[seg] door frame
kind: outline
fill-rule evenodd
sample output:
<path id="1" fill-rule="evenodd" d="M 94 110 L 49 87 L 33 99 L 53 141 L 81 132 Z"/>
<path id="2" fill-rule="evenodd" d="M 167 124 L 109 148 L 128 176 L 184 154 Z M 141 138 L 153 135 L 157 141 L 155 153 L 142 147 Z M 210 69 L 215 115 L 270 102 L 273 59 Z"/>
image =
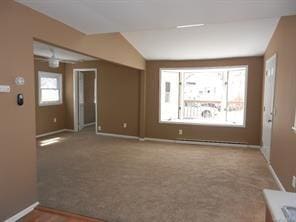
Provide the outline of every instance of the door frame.
<path id="1" fill-rule="evenodd" d="M 264 157 L 269 164 L 270 162 L 270 156 L 272 144 L 272 137 L 273 125 L 274 118 L 276 114 L 275 98 L 276 92 L 277 73 L 277 68 L 278 64 L 277 60 L 278 58 L 276 53 L 275 53 L 272 55 L 265 61 L 264 66 L 264 71 L 263 94 L 263 101 L 262 124 L 262 129 L 261 142 L 262 140 L 261 148 L 261 152 L 262 152 Z M 267 69 L 267 65 L 270 60 L 273 60 L 271 59 L 275 59 L 275 67 L 274 72 L 275 78 L 274 76 L 273 93 L 273 105 L 272 109 L 273 111 L 273 115 L 271 125 L 271 135 L 270 140 L 269 155 L 267 156 L 263 149 L 264 149 L 264 141 L 263 137 L 264 123 L 264 108 L 265 90 L 266 75 Z"/>
<path id="2" fill-rule="evenodd" d="M 79 78 L 78 74 L 79 72 L 88 71 L 93 71 L 95 74 L 95 85 L 94 83 L 95 91 L 95 131 L 96 135 L 98 133 L 97 129 L 98 121 L 98 97 L 98 91 L 97 87 L 98 83 L 97 72 L 97 68 L 77 68 L 73 69 L 73 107 L 74 127 L 74 131 L 77 132 L 79 131 L 79 120 L 78 111 L 79 107 L 78 94 L 78 78 Z"/>

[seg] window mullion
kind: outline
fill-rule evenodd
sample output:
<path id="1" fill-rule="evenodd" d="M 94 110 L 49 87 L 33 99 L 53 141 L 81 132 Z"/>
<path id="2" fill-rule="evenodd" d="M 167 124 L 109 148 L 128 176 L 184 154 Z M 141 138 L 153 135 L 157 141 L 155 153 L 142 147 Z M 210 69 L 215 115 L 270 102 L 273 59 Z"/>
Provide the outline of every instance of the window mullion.
<path id="1" fill-rule="evenodd" d="M 182 120 L 183 118 L 183 73 L 181 72 L 179 72 L 179 89 L 178 104 L 178 119 Z"/>
<path id="2" fill-rule="evenodd" d="M 225 120 L 227 123 L 228 115 L 228 101 L 229 87 L 229 83 L 228 85 L 229 79 L 229 71 L 227 71 L 226 82 L 225 84 L 226 88 L 225 103 Z"/>

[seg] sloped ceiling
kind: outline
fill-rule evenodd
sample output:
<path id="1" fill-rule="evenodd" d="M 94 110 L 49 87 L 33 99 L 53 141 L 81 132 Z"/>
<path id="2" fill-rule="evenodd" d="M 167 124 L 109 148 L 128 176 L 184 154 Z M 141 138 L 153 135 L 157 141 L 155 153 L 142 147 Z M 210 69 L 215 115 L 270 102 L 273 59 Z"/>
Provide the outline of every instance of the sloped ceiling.
<path id="1" fill-rule="evenodd" d="M 70 0 L 57 1 L 53 0 L 16 0 L 21 3 L 68 25 L 86 34 L 117 32 L 121 32 L 128 41 L 147 59 L 195 59 L 229 57 L 259 55 L 263 53 L 280 17 L 286 15 L 296 14 L 296 0 L 290 0 L 177 0 L 95 0 L 86 0 L 82 1 Z M 206 26 L 177 30 L 176 26 L 180 25 L 197 24 L 202 22 Z"/>

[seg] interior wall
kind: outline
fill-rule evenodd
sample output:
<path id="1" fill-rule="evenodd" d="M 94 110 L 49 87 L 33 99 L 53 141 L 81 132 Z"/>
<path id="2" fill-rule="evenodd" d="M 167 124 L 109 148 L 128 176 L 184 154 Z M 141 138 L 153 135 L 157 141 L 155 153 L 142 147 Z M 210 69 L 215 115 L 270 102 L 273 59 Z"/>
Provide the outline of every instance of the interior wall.
<path id="1" fill-rule="evenodd" d="M 58 68 L 50 68 L 47 62 L 42 62 L 38 60 L 34 60 L 35 78 L 35 94 L 36 112 L 35 110 L 36 116 L 36 135 L 38 135 L 59 130 L 64 129 L 65 127 L 65 108 L 66 110 L 65 101 L 65 64 L 61 63 Z M 63 103 L 58 105 L 39 106 L 38 75 L 38 71 L 42 71 L 49 72 L 58 73 L 62 74 L 63 90 Z M 56 122 L 53 120 L 56 119 Z"/>
<path id="2" fill-rule="evenodd" d="M 296 176 L 296 163 L 295 159 L 296 155 L 296 135 L 291 128 L 294 123 L 296 104 L 296 45 L 296 16 L 290 16 L 288 17 L 282 17 L 278 25 L 268 46 L 264 57 L 265 61 L 275 53 L 277 54 L 277 64 L 276 85 L 274 103 L 276 112 L 273 121 L 271 155 L 270 160 L 272 166 L 286 190 L 291 192 L 293 189 L 291 185 L 292 181 L 292 176 Z"/>
<path id="3" fill-rule="evenodd" d="M 1 69 L 0 84 L 8 84 L 11 88 L 11 93 L 0 93 L 1 106 L 0 113 L 1 122 L 0 127 L 0 133 L 1 137 L 0 144 L 0 178 L 2 178 L 0 184 L 0 221 L 3 221 L 37 201 L 36 176 L 36 145 L 35 136 L 36 132 L 35 119 L 35 81 L 32 44 L 34 38 L 95 57 L 118 63 L 123 65 L 140 69 L 145 69 L 145 61 L 141 55 L 118 33 L 87 36 L 80 32 L 64 24 L 39 13 L 29 8 L 10 0 L 0 0 L 0 26 L 1 30 L 0 41 L 0 63 Z M 16 94 L 23 93 L 25 100 L 24 106 L 18 106 L 16 103 Z M 22 76 L 25 80 L 25 85 L 19 86 L 15 84 L 15 76 Z"/>
<path id="4" fill-rule="evenodd" d="M 95 72 L 91 71 L 85 71 L 84 73 L 83 71 L 84 77 L 84 124 L 94 123 L 95 121 L 95 100 L 94 102 L 95 96 Z"/>
<path id="5" fill-rule="evenodd" d="M 246 143 L 252 145 L 260 145 L 261 141 L 261 104 L 263 69 L 263 57 L 249 57 L 247 58 L 221 59 L 213 60 L 180 61 L 146 61 L 146 79 L 147 77 L 146 86 L 146 137 L 166 139 L 174 139 L 179 138 L 203 140 L 225 141 Z M 246 118 L 246 128 L 234 127 L 213 126 L 199 125 L 171 124 L 159 123 L 159 72 L 160 68 L 199 67 L 239 66 L 237 65 L 248 65 L 248 84 Z M 183 129 L 183 135 L 178 135 L 178 130 Z"/>
<path id="6" fill-rule="evenodd" d="M 32 38 L 27 35 L 22 35 L 23 26 L 14 19 L 9 19 L 15 14 L 8 10 L 2 7 L 3 1 L 0 2 L 0 25 L 1 29 L 0 42 L 0 65 L 1 69 L 0 80 L 0 84 L 8 85 L 12 88 L 10 93 L 0 93 L 1 108 L 0 111 L 0 133 L 1 137 L 0 142 L 0 205 L 0 222 L 29 206 L 37 200 L 36 160 L 35 119 L 35 97 L 34 86 L 35 82 L 33 56 L 32 49 Z M 16 95 L 21 92 L 24 96 L 24 105 L 19 107 L 16 103 Z M 25 80 L 25 85 L 19 86 L 15 84 L 15 77 L 22 76 Z"/>
<path id="7" fill-rule="evenodd" d="M 66 110 L 66 125 L 68 129 L 74 129 L 73 98 L 73 69 L 96 68 L 98 73 L 97 84 L 97 93 L 98 109 L 97 118 L 98 126 L 101 126 L 101 133 L 110 133 L 127 135 L 132 136 L 138 136 L 139 132 L 140 86 L 140 71 L 136 69 L 131 68 L 104 61 L 92 61 L 88 62 L 78 63 L 73 65 L 69 64 L 66 64 L 66 97 L 67 101 Z M 127 128 L 123 128 L 123 123 L 127 123 Z"/>
<path id="8" fill-rule="evenodd" d="M 139 121 L 140 99 L 140 71 L 132 68 L 125 67 L 107 62 L 102 62 L 101 60 L 100 65 L 99 74 L 101 77 L 99 86 L 101 89 L 101 96 L 98 98 L 101 102 L 101 106 L 99 114 L 101 117 L 98 123 L 102 128 L 102 132 L 107 133 L 111 133 L 127 135 L 132 136 L 139 136 Z M 127 123 L 127 128 L 123 128 L 123 123 Z"/>

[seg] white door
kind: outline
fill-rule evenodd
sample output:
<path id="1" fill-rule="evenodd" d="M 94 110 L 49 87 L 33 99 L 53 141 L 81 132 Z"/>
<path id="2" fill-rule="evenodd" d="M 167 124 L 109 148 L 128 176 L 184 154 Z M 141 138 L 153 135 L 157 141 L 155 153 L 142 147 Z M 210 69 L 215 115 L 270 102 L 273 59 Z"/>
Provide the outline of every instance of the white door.
<path id="1" fill-rule="evenodd" d="M 79 103 L 78 110 L 78 129 L 80 130 L 84 128 L 84 76 L 82 72 L 79 72 L 78 75 L 78 80 L 79 78 L 78 85 L 78 105 Z"/>
<path id="2" fill-rule="evenodd" d="M 264 105 L 263 122 L 262 149 L 264 156 L 269 163 L 270 159 L 271 139 L 272 135 L 272 124 L 275 113 L 274 104 L 275 79 L 276 73 L 276 55 L 273 55 L 271 58 L 266 61 L 265 68 L 265 73 L 264 94 Z"/>

